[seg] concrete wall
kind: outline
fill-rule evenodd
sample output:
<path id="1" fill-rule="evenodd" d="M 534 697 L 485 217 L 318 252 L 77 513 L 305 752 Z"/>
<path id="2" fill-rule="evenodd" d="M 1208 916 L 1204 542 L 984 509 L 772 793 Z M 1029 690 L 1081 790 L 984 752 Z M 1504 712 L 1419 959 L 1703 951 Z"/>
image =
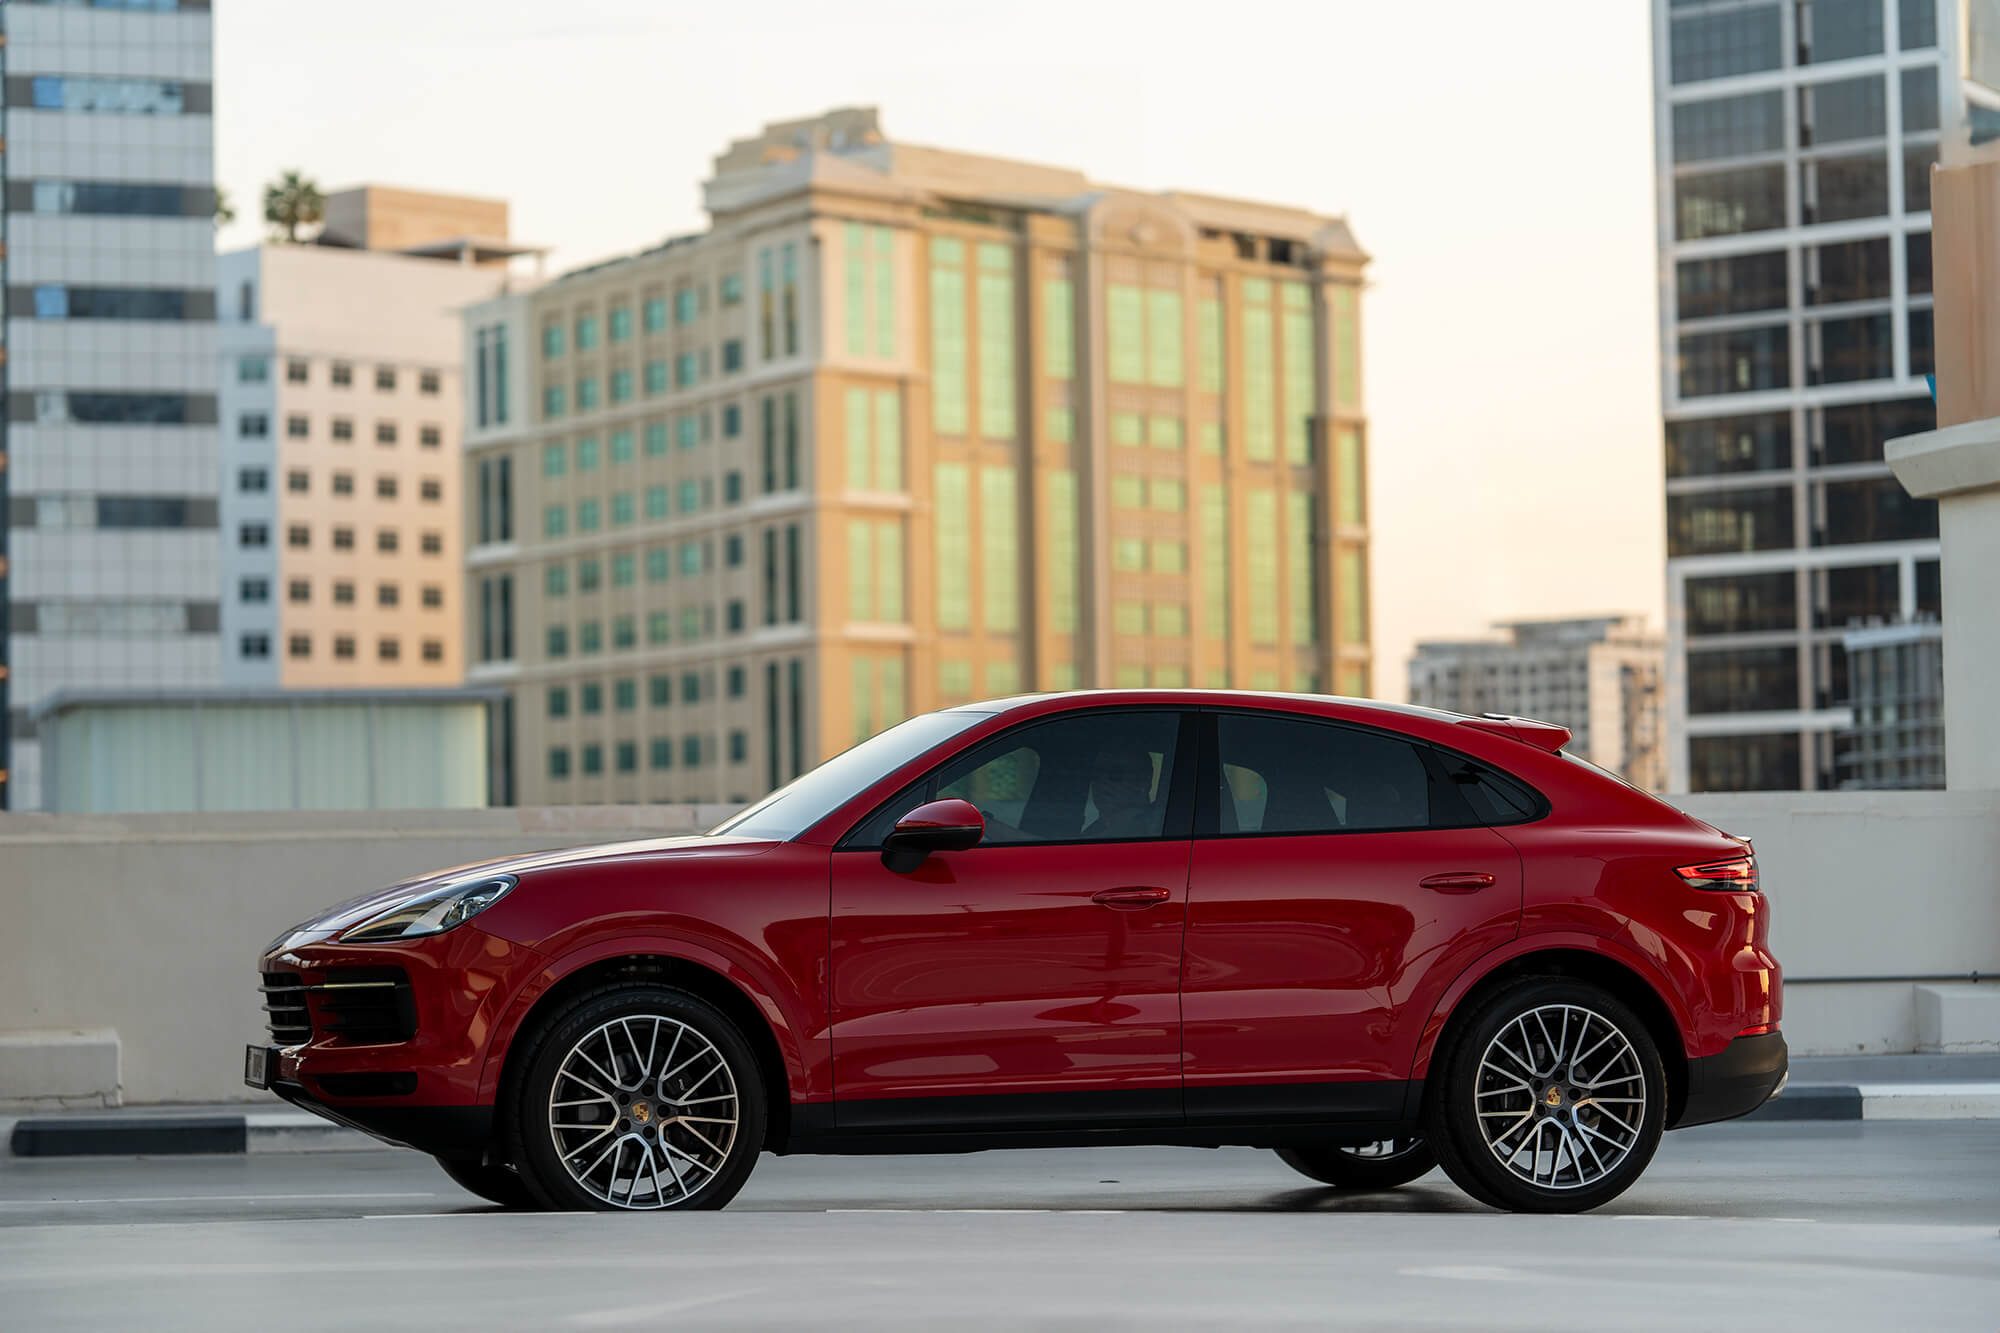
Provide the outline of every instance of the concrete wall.
<path id="1" fill-rule="evenodd" d="M 1846 1054 L 1914 1051 L 1919 1045 L 1917 981 L 1823 983 L 1820 979 L 1901 976 L 1963 976 L 1976 971 L 1996 984 L 1981 987 L 2000 1001 L 2000 790 L 1934 792 L 1707 793 L 1673 798 L 1689 814 L 1754 841 L 1764 890 L 1772 901 L 1772 946 L 1787 974 L 1783 1028 L 1795 1054 Z"/>
<path id="2" fill-rule="evenodd" d="M 681 806 L 387 812 L 306 812 L 182 815 L 0 815 L 0 1033 L 34 1029 L 73 1043 L 77 1031 L 115 1029 L 122 1054 L 123 1102 L 211 1101 L 252 1097 L 240 1080 L 241 1045 L 264 1033 L 255 958 L 282 929 L 339 900 L 419 873 L 510 853 L 703 830 L 727 816 L 728 808 Z M 62 1094 L 85 1102 L 120 1089 L 70 1089 Z M 20 1101 L 44 1090 L 0 1089 L 0 1096 Z"/>
<path id="3" fill-rule="evenodd" d="M 512 852 L 701 829 L 724 817 L 723 807 L 628 806 L 431 812 L 344 812 L 177 816 L 0 815 L 0 1030 L 37 1029 L 122 1054 L 123 1101 L 225 1100 L 248 1095 L 239 1080 L 240 1045 L 264 1032 L 253 962 L 260 948 L 285 926 L 353 893 L 429 870 Z M 1797 1054 L 1909 1051 L 1919 1043 L 1918 982 L 1811 984 L 1814 978 L 2000 974 L 2000 792 L 1714 794 L 1682 799 L 1685 809 L 1725 829 L 1754 838 L 1774 911 L 1773 944 L 1794 983 L 1787 991 L 1785 1029 Z M 89 1100 L 92 1088 L 64 1093 Z"/>

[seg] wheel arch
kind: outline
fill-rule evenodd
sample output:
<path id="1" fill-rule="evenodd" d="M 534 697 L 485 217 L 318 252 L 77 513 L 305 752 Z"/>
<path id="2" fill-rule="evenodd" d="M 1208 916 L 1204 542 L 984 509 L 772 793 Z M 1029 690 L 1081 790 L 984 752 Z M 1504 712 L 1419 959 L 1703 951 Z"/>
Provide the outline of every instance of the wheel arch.
<path id="1" fill-rule="evenodd" d="M 1547 976 L 1564 977 L 1596 984 L 1617 997 L 1638 1015 L 1659 1049 L 1667 1081 L 1666 1127 L 1676 1125 L 1686 1105 L 1689 1078 L 1688 1017 L 1671 998 L 1672 994 L 1640 959 L 1627 956 L 1603 939 L 1584 937 L 1580 940 L 1521 942 L 1529 947 L 1482 961 L 1482 967 L 1468 970 L 1445 996 L 1423 1030 L 1412 1078 L 1425 1081 L 1431 1063 L 1488 996 L 1522 978 Z"/>
<path id="2" fill-rule="evenodd" d="M 499 1119 L 512 1104 L 514 1084 L 526 1066 L 532 1042 L 522 1040 L 541 1017 L 554 1012 L 579 995 L 616 983 L 665 985 L 684 990 L 714 1005 L 737 1025 L 752 1048 L 767 1089 L 766 1149 L 782 1151 L 789 1139 L 793 1090 L 804 1075 L 796 1044 L 782 1039 L 792 1036 L 770 1012 L 776 1005 L 715 965 L 664 948 L 635 946 L 573 959 L 565 971 L 556 963 L 540 977 L 546 984 L 517 1000 L 502 1059 L 488 1064 L 484 1083 L 490 1084 L 495 1105 L 496 1139 Z"/>

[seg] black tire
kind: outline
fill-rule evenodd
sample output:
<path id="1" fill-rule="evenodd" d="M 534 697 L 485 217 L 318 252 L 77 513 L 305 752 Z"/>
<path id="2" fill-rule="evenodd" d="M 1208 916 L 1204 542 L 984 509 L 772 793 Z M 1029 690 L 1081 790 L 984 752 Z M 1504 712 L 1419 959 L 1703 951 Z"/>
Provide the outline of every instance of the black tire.
<path id="1" fill-rule="evenodd" d="M 1622 1001 L 1596 985 L 1563 978 L 1530 978 L 1513 983 L 1485 1000 L 1454 1031 L 1434 1062 L 1426 1098 L 1425 1135 L 1449 1177 L 1475 1199 L 1494 1207 L 1518 1212 L 1573 1213 L 1597 1208 L 1622 1194 L 1641 1175 L 1657 1149 L 1664 1127 L 1667 1085 L 1658 1048 L 1644 1022 Z M 1584 1026 L 1580 1034 L 1552 1026 L 1559 1018 Z M 1583 1049 L 1609 1030 L 1616 1035 L 1594 1050 Z M 1642 1106 L 1628 1100 L 1641 1087 Z M 1492 1145 L 1481 1124 L 1492 1126 Z M 1514 1058 L 1501 1054 L 1495 1038 Z M 1501 1159 L 1511 1149 L 1512 1165 Z"/>
<path id="2" fill-rule="evenodd" d="M 540 1206 L 519 1175 L 505 1166 L 484 1164 L 475 1160 L 438 1157 L 438 1164 L 454 1183 L 477 1196 L 506 1208 L 520 1210 L 534 1210 Z"/>
<path id="3" fill-rule="evenodd" d="M 1378 1154 L 1341 1146 L 1319 1146 L 1276 1150 L 1279 1158 L 1305 1176 L 1328 1185 L 1353 1190 L 1390 1190 L 1420 1178 L 1437 1165 L 1436 1156 L 1421 1138 L 1388 1140 L 1389 1150 Z"/>
<path id="4" fill-rule="evenodd" d="M 700 1210 L 724 1207 L 744 1185 L 763 1146 L 768 1113 L 763 1079 L 752 1048 L 733 1022 L 710 1003 L 688 992 L 661 985 L 619 984 L 581 995 L 537 1023 L 506 1108 L 506 1134 L 510 1152 L 533 1196 L 555 1210 Z M 611 1153 L 607 1188 L 585 1187 L 564 1161 L 559 1136 L 581 1171 L 592 1157 Z M 713 1119 L 700 1127 L 680 1121 L 693 1110 L 671 1100 L 699 1094 L 701 1113 L 722 1112 L 733 1117 L 726 1142 L 714 1143 L 724 1132 Z M 676 1083 L 700 1082 L 701 1087 L 662 1085 L 669 1059 L 680 1062 L 683 1042 L 700 1058 Z M 562 1071 L 581 1043 L 600 1064 L 589 1083 L 572 1077 L 576 1070 L 589 1072 L 587 1060 Z M 604 1117 L 616 1117 L 592 1138 L 596 1124 L 565 1130 L 560 1115 Z M 596 1040 L 615 1040 L 622 1033 L 633 1053 L 623 1064 Z M 633 1173 L 624 1203 L 618 1201 L 618 1181 L 629 1150 Z M 607 1062 L 612 1073 L 636 1084 L 636 1093 L 601 1075 Z M 582 1096 L 584 1109 L 558 1109 L 554 1103 Z M 663 1037 L 642 1059 L 640 1051 L 653 1031 Z M 642 1160 L 650 1173 L 640 1196 Z M 559 1075 L 568 1097 L 553 1094 Z M 671 1055 L 658 1047 L 672 1039 Z M 697 1178 L 696 1160 L 708 1174 Z"/>

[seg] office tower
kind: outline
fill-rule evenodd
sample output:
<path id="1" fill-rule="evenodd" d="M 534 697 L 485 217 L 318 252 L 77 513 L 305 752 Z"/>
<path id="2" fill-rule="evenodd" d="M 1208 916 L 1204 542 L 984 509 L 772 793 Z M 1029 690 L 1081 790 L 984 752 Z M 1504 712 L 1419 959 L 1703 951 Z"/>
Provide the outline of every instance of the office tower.
<path id="1" fill-rule="evenodd" d="M 1906 620 L 1940 613 L 1936 506 L 1908 496 L 1883 463 L 1883 441 L 1933 427 L 1930 179 L 1939 140 L 1965 120 L 1957 70 L 1962 14 L 1954 0 L 1655 0 L 1655 88 L 1667 525 L 1669 790 L 1812 789 L 1836 784 L 1835 734 L 1848 721 L 1849 670 L 1841 633 L 1851 620 Z"/>
<path id="2" fill-rule="evenodd" d="M 494 751 L 514 758 L 507 790 L 522 803 L 751 798 L 905 715 L 980 698 L 1083 686 L 1215 686 L 1368 693 L 1367 542 L 1359 316 L 1364 256 L 1343 219 L 1263 203 L 1103 186 L 1075 171 L 890 142 L 868 108 L 771 126 L 721 153 L 705 189 L 710 228 L 479 306 L 467 315 L 470 679 L 508 687 Z"/>
<path id="3" fill-rule="evenodd" d="M 223 678 L 230 685 L 302 688 L 456 685 L 463 679 L 462 310 L 507 288 L 510 261 L 535 250 L 508 242 L 508 207 L 500 202 L 366 186 L 328 196 L 325 225 L 313 243 L 266 243 L 219 258 Z"/>
<path id="4" fill-rule="evenodd" d="M 1502 623 L 1494 627 L 1508 632 L 1506 640 L 1420 642 L 1408 665 L 1411 703 L 1474 715 L 1491 712 L 1530 717 L 1563 725 L 1572 731 L 1570 750 L 1648 790 L 1659 790 L 1665 778 L 1665 749 L 1661 730 L 1663 644 L 1638 616 L 1599 617 Z"/>
<path id="5" fill-rule="evenodd" d="M 93 3 L 12 3 L 4 6 L 5 432 L 0 445 L 0 807 L 38 807 L 40 757 L 32 722 L 35 708 L 56 690 L 212 686 L 219 679 L 216 353 L 214 307 L 211 17 L 207 0 L 97 0 Z"/>

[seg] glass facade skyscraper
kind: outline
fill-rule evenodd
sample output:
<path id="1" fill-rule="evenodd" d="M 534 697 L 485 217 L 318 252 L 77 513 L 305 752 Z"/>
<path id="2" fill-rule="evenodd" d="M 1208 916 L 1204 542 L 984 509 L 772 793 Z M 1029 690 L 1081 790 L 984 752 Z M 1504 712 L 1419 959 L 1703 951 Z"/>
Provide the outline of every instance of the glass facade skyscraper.
<path id="1" fill-rule="evenodd" d="M 1884 440 L 1933 428 L 1929 180 L 1940 142 L 1963 118 L 1958 79 L 1959 0 L 1653 0 L 1668 598 L 1668 789 L 1681 791 L 1821 788 L 1836 784 L 1835 734 L 1848 723 L 1849 682 L 1842 632 L 1853 623 L 1909 619 L 1940 612 L 1936 505 L 1908 497 L 1883 461 Z"/>

